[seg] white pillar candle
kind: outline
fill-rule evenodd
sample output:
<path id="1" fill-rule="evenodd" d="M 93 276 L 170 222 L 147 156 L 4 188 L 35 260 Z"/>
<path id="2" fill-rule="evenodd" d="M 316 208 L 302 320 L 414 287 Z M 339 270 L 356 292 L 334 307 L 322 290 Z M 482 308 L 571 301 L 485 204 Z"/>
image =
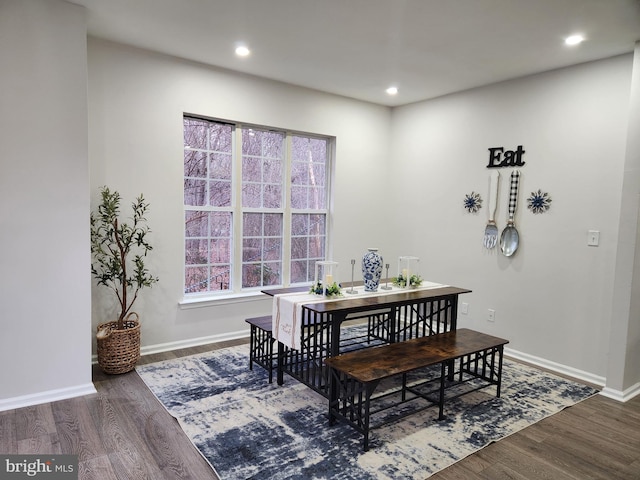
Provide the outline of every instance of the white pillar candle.
<path id="1" fill-rule="evenodd" d="M 331 274 L 327 274 L 326 277 L 326 281 L 325 279 L 326 286 L 331 286 L 333 283 L 333 275 Z"/>

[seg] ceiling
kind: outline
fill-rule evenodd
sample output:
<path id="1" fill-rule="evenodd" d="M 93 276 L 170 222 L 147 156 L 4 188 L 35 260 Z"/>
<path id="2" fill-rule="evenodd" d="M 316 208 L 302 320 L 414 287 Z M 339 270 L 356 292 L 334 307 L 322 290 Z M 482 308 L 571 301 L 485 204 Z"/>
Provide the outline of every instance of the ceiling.
<path id="1" fill-rule="evenodd" d="M 484 85 L 633 51 L 634 43 L 640 40 L 640 0 L 68 0 L 86 7 L 89 35 L 228 69 L 383 105 L 398 106 Z M 563 37 L 580 32 L 587 40 L 574 48 L 563 45 Z M 251 49 L 250 57 L 235 57 L 234 47 L 244 41 Z M 388 96 L 384 90 L 391 85 L 399 87 L 398 95 Z"/>

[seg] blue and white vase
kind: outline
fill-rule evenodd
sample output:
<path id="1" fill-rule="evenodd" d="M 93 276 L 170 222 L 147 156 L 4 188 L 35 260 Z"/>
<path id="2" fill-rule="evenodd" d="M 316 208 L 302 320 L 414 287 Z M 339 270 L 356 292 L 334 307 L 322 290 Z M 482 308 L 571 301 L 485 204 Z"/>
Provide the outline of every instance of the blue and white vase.
<path id="1" fill-rule="evenodd" d="M 383 258 L 378 253 L 378 248 L 368 248 L 368 252 L 363 256 L 362 263 L 362 269 L 364 284 L 364 290 L 367 292 L 376 292 L 378 288 L 383 268 Z"/>

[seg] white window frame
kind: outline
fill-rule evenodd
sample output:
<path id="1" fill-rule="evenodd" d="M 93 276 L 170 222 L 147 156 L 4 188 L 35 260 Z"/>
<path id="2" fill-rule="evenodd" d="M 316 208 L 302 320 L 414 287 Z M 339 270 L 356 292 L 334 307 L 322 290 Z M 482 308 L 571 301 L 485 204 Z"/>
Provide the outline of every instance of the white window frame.
<path id="1" fill-rule="evenodd" d="M 183 252 L 182 256 L 183 286 L 183 298 L 180 304 L 181 308 L 191 308 L 216 304 L 233 303 L 263 299 L 265 295 L 260 292 L 266 288 L 276 288 L 312 284 L 313 266 L 309 273 L 310 281 L 291 284 L 291 216 L 297 213 L 318 214 L 325 216 L 325 230 L 324 259 L 331 258 L 332 233 L 331 224 L 332 189 L 335 157 L 335 138 L 321 135 L 212 118 L 185 113 L 183 117 L 233 125 L 232 166 L 232 198 L 231 207 L 191 206 L 183 205 L 183 212 L 190 210 L 223 211 L 232 211 L 232 241 L 230 290 L 224 291 L 215 291 L 184 293 L 186 276 L 185 240 L 183 227 Z M 271 130 L 283 133 L 285 137 L 285 152 L 283 162 L 283 197 L 282 208 L 276 209 L 242 207 L 242 132 L 247 129 Z M 242 287 L 242 214 L 251 212 L 266 213 L 279 213 L 283 214 L 282 259 L 282 283 L 274 286 Z M 294 136 L 306 137 L 326 140 L 325 193 L 325 209 L 293 209 L 290 203 L 292 155 L 292 140 Z"/>

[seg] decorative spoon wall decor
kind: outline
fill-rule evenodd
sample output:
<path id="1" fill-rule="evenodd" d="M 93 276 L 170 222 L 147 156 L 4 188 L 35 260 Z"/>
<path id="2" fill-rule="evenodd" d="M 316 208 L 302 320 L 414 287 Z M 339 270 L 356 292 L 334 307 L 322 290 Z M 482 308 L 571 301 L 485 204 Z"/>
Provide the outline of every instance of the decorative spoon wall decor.
<path id="1" fill-rule="evenodd" d="M 520 172 L 517 170 L 513 170 L 511 174 L 511 183 L 509 195 L 509 214 L 507 226 L 506 226 L 501 235 L 500 242 L 500 247 L 503 254 L 508 257 L 512 256 L 517 250 L 519 243 L 519 234 L 514 223 L 514 218 L 516 210 Z"/>

